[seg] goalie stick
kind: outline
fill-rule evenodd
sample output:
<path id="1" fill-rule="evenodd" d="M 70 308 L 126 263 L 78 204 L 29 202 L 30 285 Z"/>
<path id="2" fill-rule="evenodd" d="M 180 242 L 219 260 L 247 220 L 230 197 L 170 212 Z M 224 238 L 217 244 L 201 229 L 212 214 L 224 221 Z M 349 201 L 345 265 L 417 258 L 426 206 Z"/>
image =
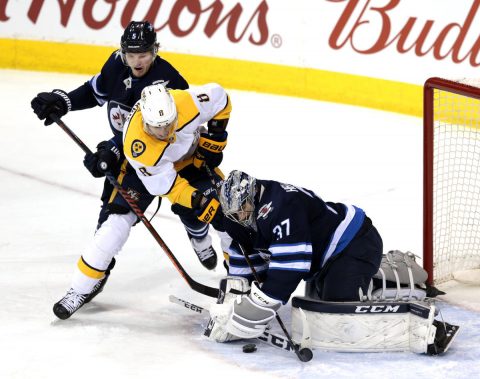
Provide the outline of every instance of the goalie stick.
<path id="1" fill-rule="evenodd" d="M 129 205 L 135 214 L 143 223 L 163 250 L 167 255 L 177 270 L 191 288 L 195 291 L 210 297 L 218 298 L 220 291 L 219 289 L 207 286 L 196 281 L 191 277 L 188 274 L 155 229 L 136 203 L 128 193 L 115 178 L 110 173 L 106 173 L 106 177 L 117 190 Z M 50 118 L 64 131 L 69 135 L 84 152 L 91 154 L 92 152 L 84 142 L 55 114 L 50 114 Z"/>
<path id="2" fill-rule="evenodd" d="M 273 347 L 289 352 L 295 353 L 295 349 L 301 349 L 302 344 L 297 344 L 292 341 L 294 345 L 292 346 L 291 342 L 283 336 L 265 331 L 262 336 L 256 338 L 257 339 Z M 203 314 L 209 315 L 209 311 L 205 308 L 189 302 L 183 299 L 177 297 L 171 294 L 169 297 L 170 302 L 182 306 L 187 309 L 198 314 Z M 311 336 L 303 336 L 301 340 L 309 340 Z"/>

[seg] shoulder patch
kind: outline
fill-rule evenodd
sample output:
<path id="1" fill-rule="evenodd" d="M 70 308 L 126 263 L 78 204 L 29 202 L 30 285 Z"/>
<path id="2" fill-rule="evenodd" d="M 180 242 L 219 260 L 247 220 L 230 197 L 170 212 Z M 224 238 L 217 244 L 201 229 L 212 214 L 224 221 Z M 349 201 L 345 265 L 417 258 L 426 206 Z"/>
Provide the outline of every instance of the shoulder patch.
<path id="1" fill-rule="evenodd" d="M 266 219 L 270 213 L 274 210 L 274 207 L 272 206 L 272 202 L 265 204 L 259 209 L 258 213 L 257 220 L 262 219 Z"/>
<path id="2" fill-rule="evenodd" d="M 136 158 L 142 154 L 146 150 L 146 146 L 144 142 L 138 139 L 134 139 L 131 146 L 131 153 L 134 158 Z"/>
<path id="3" fill-rule="evenodd" d="M 125 126 L 124 135 L 124 151 L 125 155 L 137 161 L 140 165 L 147 166 L 154 166 L 156 163 L 162 156 L 169 144 L 168 142 L 160 141 L 149 135 L 143 130 L 143 121 L 138 107 L 135 107 L 133 112 L 129 117 L 129 119 Z"/>

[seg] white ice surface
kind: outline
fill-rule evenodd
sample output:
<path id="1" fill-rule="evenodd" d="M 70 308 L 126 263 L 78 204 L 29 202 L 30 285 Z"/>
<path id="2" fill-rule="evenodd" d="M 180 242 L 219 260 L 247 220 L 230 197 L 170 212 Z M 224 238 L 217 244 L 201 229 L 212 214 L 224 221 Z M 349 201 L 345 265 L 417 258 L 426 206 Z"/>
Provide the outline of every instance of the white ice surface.
<path id="1" fill-rule="evenodd" d="M 169 377 L 244 378 L 475 378 L 480 371 L 480 331 L 478 286 L 473 288 L 473 296 L 459 306 L 447 302 L 438 304 L 445 320 L 461 326 L 461 332 L 448 354 L 438 357 L 402 353 L 352 354 L 315 351 L 313 360 L 306 364 L 298 361 L 295 356 L 259 343 L 256 354 L 244 354 L 241 350 L 243 343 L 216 344 L 200 336 L 207 320 L 168 302 L 169 293 L 207 307 L 215 301 L 190 290 L 161 249 L 141 224 L 134 228 L 126 245 L 117 258 L 117 265 L 103 293 L 66 321 L 56 320 L 51 307 L 68 289 L 74 266 L 95 227 L 103 181 L 92 178 L 82 165 L 83 153 L 63 131 L 55 125 L 44 127 L 30 109 L 30 100 L 37 92 L 60 88 L 70 91 L 85 81 L 85 76 L 3 70 L 0 74 L 1 107 L 0 170 L 0 378 L 84 378 L 89 376 L 115 378 L 164 378 Z M 229 126 L 229 142 L 222 167 L 225 172 L 238 168 L 260 178 L 280 180 L 310 188 L 326 200 L 352 203 L 365 209 L 383 236 L 385 249 L 411 250 L 421 255 L 422 241 L 422 162 L 421 120 L 414 117 L 301 99 L 229 90 L 234 108 Z M 224 272 L 220 263 L 215 272 L 205 271 L 194 256 L 182 226 L 170 212 L 166 201 L 152 223 L 190 275 L 201 283 L 216 287 Z M 69 114 L 63 119 L 91 148 L 110 135 L 104 107 Z M 288 325 L 290 317 L 288 304 L 279 312 Z M 462 291 L 455 291 L 455 298 L 461 300 Z M 221 248 L 215 236 L 217 252 Z"/>

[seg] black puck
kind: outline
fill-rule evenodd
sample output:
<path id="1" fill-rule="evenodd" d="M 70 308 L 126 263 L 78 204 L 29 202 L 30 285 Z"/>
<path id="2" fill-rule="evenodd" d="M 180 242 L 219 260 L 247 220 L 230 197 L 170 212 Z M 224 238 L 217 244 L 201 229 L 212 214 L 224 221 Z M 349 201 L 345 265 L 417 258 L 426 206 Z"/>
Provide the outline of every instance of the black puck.
<path id="1" fill-rule="evenodd" d="M 303 362 L 307 362 L 311 360 L 313 357 L 313 353 L 311 349 L 307 348 L 302 348 L 304 349 L 299 350 L 298 355 L 299 359 Z"/>
<path id="2" fill-rule="evenodd" d="M 243 346 L 242 351 L 245 353 L 252 353 L 256 351 L 257 349 L 256 344 L 252 343 L 250 343 Z"/>

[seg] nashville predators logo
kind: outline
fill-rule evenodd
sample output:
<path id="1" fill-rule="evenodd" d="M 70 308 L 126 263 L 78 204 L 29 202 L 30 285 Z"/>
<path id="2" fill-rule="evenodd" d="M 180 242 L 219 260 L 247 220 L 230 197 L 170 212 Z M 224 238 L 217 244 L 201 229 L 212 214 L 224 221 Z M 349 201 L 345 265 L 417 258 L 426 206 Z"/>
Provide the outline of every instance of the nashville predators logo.
<path id="1" fill-rule="evenodd" d="M 133 141 L 131 147 L 131 152 L 133 157 L 136 158 L 141 155 L 145 151 L 146 147 L 145 143 L 137 139 Z"/>

